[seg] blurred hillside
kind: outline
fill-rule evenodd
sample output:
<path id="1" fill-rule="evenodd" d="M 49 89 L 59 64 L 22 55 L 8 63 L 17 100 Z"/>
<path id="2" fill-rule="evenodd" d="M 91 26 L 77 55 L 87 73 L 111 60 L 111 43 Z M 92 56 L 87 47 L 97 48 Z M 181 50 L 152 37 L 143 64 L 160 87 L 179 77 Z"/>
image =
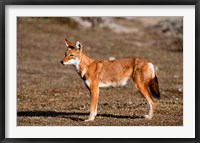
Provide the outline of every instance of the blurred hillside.
<path id="1" fill-rule="evenodd" d="M 141 25 L 144 25 L 143 30 L 148 29 L 150 29 L 155 32 L 155 31 L 160 32 L 160 33 L 170 37 L 173 38 L 173 39 L 170 44 L 176 44 L 177 46 L 178 47 L 173 47 L 173 50 L 177 50 L 182 51 L 183 49 L 183 18 L 181 17 L 69 17 L 63 18 L 65 17 L 62 18 L 48 18 L 54 20 L 55 19 L 55 20 L 64 24 L 67 24 L 73 28 L 85 29 L 106 28 L 111 30 L 116 33 L 137 33 L 141 32 Z"/>

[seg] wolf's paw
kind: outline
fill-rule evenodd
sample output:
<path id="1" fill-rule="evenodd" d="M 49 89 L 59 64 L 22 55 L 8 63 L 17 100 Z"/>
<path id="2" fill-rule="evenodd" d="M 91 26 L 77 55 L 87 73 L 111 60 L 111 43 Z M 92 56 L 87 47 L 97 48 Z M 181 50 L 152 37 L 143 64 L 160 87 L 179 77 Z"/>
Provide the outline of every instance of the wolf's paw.
<path id="1" fill-rule="evenodd" d="M 94 121 L 94 119 L 87 119 L 83 121 L 86 121 L 84 122 Z"/>
<path id="2" fill-rule="evenodd" d="M 144 115 L 144 119 L 145 118 L 149 120 L 152 119 L 153 116 L 149 115 Z"/>

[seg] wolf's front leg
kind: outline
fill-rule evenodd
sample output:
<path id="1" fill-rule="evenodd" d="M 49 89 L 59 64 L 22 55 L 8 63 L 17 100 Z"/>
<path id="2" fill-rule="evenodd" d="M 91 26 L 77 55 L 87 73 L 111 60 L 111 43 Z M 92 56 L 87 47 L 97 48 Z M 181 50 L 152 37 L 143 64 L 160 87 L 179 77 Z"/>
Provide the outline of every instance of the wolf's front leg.
<path id="1" fill-rule="evenodd" d="M 90 86 L 91 101 L 90 110 L 90 114 L 88 119 L 84 121 L 92 121 L 94 120 L 96 115 L 97 115 L 97 107 L 99 95 L 99 88 L 98 83 L 97 81 L 93 81 Z"/>

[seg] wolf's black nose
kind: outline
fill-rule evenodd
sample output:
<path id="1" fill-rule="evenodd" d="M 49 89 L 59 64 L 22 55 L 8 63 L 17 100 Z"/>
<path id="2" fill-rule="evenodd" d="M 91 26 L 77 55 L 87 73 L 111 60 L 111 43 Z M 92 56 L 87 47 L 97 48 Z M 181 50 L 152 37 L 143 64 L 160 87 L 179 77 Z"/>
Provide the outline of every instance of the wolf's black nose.
<path id="1" fill-rule="evenodd" d="M 63 60 L 61 60 L 60 63 L 63 64 Z"/>

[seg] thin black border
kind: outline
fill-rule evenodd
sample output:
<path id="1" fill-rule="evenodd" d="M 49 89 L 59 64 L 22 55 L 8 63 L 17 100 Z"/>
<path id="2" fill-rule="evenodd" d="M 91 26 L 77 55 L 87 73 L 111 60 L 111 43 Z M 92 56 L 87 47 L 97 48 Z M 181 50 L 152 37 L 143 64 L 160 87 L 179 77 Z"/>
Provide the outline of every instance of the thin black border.
<path id="1" fill-rule="evenodd" d="M 0 14 L 1 12 L 0 19 L 0 56 L 1 60 L 0 65 L 1 72 L 0 73 L 0 84 L 1 82 L 0 91 L 1 95 L 0 96 L 0 139 L 1 143 L 18 143 L 25 142 L 23 143 L 32 142 L 42 143 L 67 142 L 75 143 L 78 142 L 85 142 L 90 143 L 99 142 L 97 143 L 103 142 L 107 143 L 108 142 L 115 142 L 117 143 L 122 142 L 129 143 L 133 142 L 142 143 L 148 142 L 149 143 L 161 143 L 159 142 L 168 143 L 195 143 L 200 142 L 200 136 L 199 127 L 200 115 L 199 111 L 200 107 L 199 88 L 198 89 L 199 81 L 199 73 L 198 75 L 199 69 L 198 63 L 199 59 L 200 33 L 200 0 L 113 0 L 115 1 L 109 0 L 53 0 L 0 0 Z M 195 138 L 191 139 L 187 138 L 178 138 L 174 139 L 170 138 L 166 139 L 150 138 L 141 139 L 135 138 L 121 139 L 111 138 L 107 139 L 103 138 L 93 139 L 71 139 L 73 138 L 65 139 L 47 139 L 49 138 L 43 139 L 38 138 L 36 139 L 31 138 L 27 139 L 19 138 L 21 139 L 11 138 L 5 138 L 5 6 L 7 5 L 195 5 L 195 74 L 195 127 Z"/>

